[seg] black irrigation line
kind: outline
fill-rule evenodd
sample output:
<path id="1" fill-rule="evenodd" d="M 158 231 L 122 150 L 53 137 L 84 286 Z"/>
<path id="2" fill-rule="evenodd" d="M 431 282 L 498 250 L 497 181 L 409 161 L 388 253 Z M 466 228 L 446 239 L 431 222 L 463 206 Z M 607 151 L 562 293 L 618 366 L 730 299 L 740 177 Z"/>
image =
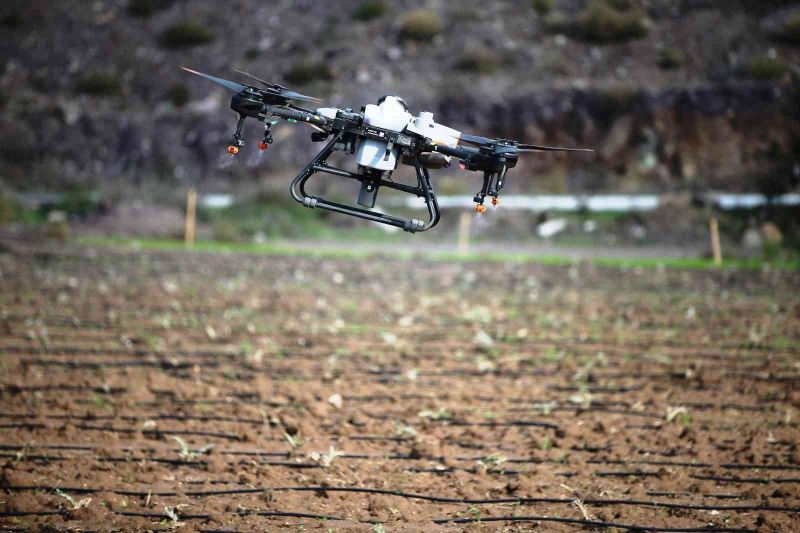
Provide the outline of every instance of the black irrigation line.
<path id="1" fill-rule="evenodd" d="M 157 438 L 163 435 L 175 435 L 194 436 L 219 438 L 229 440 L 239 441 L 243 439 L 241 435 L 219 432 L 161 429 L 149 429 L 121 428 L 109 426 L 97 426 L 85 424 L 75 424 L 70 427 L 86 431 L 104 431 L 129 434 L 138 433 L 155 437 Z M 11 424 L 0 424 L 0 429 L 50 429 L 58 431 L 65 431 L 69 426 L 48 426 L 44 424 L 36 423 L 13 423 Z"/>
<path id="2" fill-rule="evenodd" d="M 618 460 L 598 458 L 588 458 L 586 464 L 639 464 L 657 466 L 671 466 L 709 468 L 719 468 L 737 470 L 800 470 L 800 464 L 738 463 L 724 463 L 716 464 L 708 463 L 648 460 Z M 13 444 L 0 444 L 0 450 L 50 449 L 57 450 L 92 452 L 104 448 L 96 446 L 65 444 L 34 443 L 29 445 Z M 222 455 L 241 456 L 292 457 L 291 451 L 236 450 L 222 450 L 215 452 Z M 344 436 L 348 440 L 367 441 L 411 442 L 414 438 L 407 437 L 363 435 Z M 570 446 L 570 452 L 593 453 L 613 452 L 613 447 L 606 446 Z M 389 459 L 414 459 L 407 455 L 387 453 L 389 454 L 347 454 L 347 457 L 354 458 L 358 456 L 362 458 Z M 668 457 L 674 457 L 681 454 L 674 450 L 638 449 L 633 452 L 643 455 L 656 455 Z M 124 446 L 117 448 L 126 453 L 138 452 L 153 453 L 166 450 L 162 448 Z M 528 463 L 533 464 L 553 462 L 551 459 L 530 457 L 531 458 L 508 458 L 509 463 Z M 472 461 L 483 459 L 483 456 L 456 456 L 455 460 Z M 443 461 L 443 456 L 424 456 L 416 459 L 426 460 Z M 476 447 L 454 440 L 454 444 L 467 448 Z M 273 441 L 284 442 L 281 438 L 275 437 Z M 176 448 L 167 451 L 180 451 Z M 486 447 L 480 444 L 479 448 Z"/>
<path id="3" fill-rule="evenodd" d="M 50 355 L 71 355 L 98 356 L 102 355 L 115 356 L 152 356 L 164 358 L 168 358 L 177 356 L 191 358 L 214 358 L 237 357 L 238 353 L 229 351 L 197 350 L 182 350 L 178 349 L 166 351 L 137 348 L 132 349 L 112 347 L 80 347 L 68 346 L 64 347 L 54 346 L 37 347 L 33 346 L 18 346 L 0 346 L 0 354 L 10 354 L 39 355 L 43 353 Z"/>
<path id="4" fill-rule="evenodd" d="M 719 464 L 684 462 L 663 461 L 645 460 L 631 460 L 589 459 L 585 461 L 589 464 L 637 464 L 659 466 L 675 466 L 693 468 L 718 468 L 738 470 L 800 470 L 800 464 L 789 464 L 725 463 Z"/>
<path id="5" fill-rule="evenodd" d="M 555 411 L 572 411 L 576 410 L 589 411 L 600 410 L 615 414 L 628 414 L 663 419 L 663 415 L 652 413 L 648 413 L 626 409 L 613 410 L 613 407 L 631 408 L 631 402 L 606 400 L 594 400 L 588 409 L 577 406 L 567 405 L 563 406 L 557 405 L 550 410 Z M 351 402 L 362 402 L 366 403 L 383 401 L 390 402 L 400 402 L 410 400 L 418 400 L 429 401 L 443 399 L 438 396 L 432 395 L 418 394 L 400 394 L 394 395 L 382 394 L 360 395 L 343 395 L 343 400 Z M 775 407 L 746 405 L 731 403 L 714 404 L 706 402 L 683 402 L 680 404 L 693 410 L 734 410 L 758 412 L 772 412 L 777 411 Z M 523 404 L 532 407 L 522 408 L 509 408 L 508 411 L 543 410 L 536 407 L 537 403 L 543 404 L 551 401 L 556 402 L 569 403 L 565 400 L 542 398 L 506 398 L 481 395 L 472 398 L 484 402 L 505 402 L 513 404 Z"/>
<path id="6" fill-rule="evenodd" d="M 152 361 L 144 360 L 110 361 L 80 361 L 70 360 L 66 361 L 58 359 L 23 359 L 18 362 L 24 366 L 57 366 L 78 369 L 122 368 L 135 367 L 153 367 L 167 370 L 188 369 L 196 367 L 207 368 L 220 368 L 220 363 L 216 361 L 207 361 L 202 363 L 186 361 L 171 361 L 168 359 L 164 359 Z"/>
<path id="7" fill-rule="evenodd" d="M 38 392 L 59 391 L 82 392 L 90 391 L 99 394 L 109 394 L 113 395 L 126 393 L 129 390 L 125 387 L 86 386 L 74 385 L 60 384 L 58 385 L 26 386 L 24 385 L 7 385 L 0 388 L 0 394 L 5 393 L 17 394 L 25 392 Z"/>
<path id="8" fill-rule="evenodd" d="M 638 471 L 599 471 L 590 473 L 592 476 L 601 477 L 661 477 L 663 474 L 660 472 L 642 471 L 636 470 Z"/>
<path id="9" fill-rule="evenodd" d="M 446 418 L 441 419 L 427 419 L 426 422 L 461 427 L 537 427 L 559 431 L 563 431 L 559 425 L 549 422 L 540 421 L 522 420 L 489 421 L 481 422 L 473 422 L 465 420 Z M 397 421 L 397 417 L 390 415 L 384 415 L 372 413 L 362 413 L 367 417 L 374 420 L 389 421 Z"/>
<path id="10" fill-rule="evenodd" d="M 624 416 L 647 418 L 663 420 L 664 416 L 656 413 L 628 410 L 624 409 L 606 408 L 593 402 L 589 407 L 584 407 L 577 405 L 569 405 L 552 407 L 548 411 L 555 412 L 566 412 L 575 413 L 576 415 L 596 412 L 601 413 L 616 414 Z M 533 406 L 531 407 L 519 407 L 506 409 L 507 412 L 519 412 L 542 411 L 542 409 Z"/>
<path id="11" fill-rule="evenodd" d="M 752 478 L 728 477 L 709 475 L 699 475 L 691 474 L 690 477 L 695 479 L 706 480 L 721 482 L 727 482 L 747 484 L 758 484 L 781 483 L 800 483 L 800 478 Z"/>
<path id="12" fill-rule="evenodd" d="M 256 494 L 268 492 L 306 492 L 325 493 L 332 492 L 386 495 L 432 503 L 466 505 L 529 505 L 546 504 L 571 505 L 575 502 L 574 498 L 555 497 L 487 498 L 457 498 L 426 495 L 397 490 L 355 487 L 308 486 L 255 487 L 209 490 L 170 491 L 139 491 L 135 490 L 80 487 L 10 486 L 0 487 L 0 489 L 12 492 L 40 491 L 49 492 L 57 488 L 67 493 L 84 494 L 107 492 L 129 497 L 171 497 L 182 496 L 198 498 L 205 497 Z M 629 499 L 584 499 L 583 504 L 599 507 L 622 506 L 700 511 L 755 512 L 775 512 L 795 514 L 800 513 L 800 507 L 765 505 L 712 505 L 692 503 L 682 503 Z"/>
<path id="13" fill-rule="evenodd" d="M 57 420 L 82 420 L 87 421 L 98 420 L 120 420 L 134 422 L 149 420 L 201 421 L 204 422 L 223 422 L 247 424 L 261 426 L 266 422 L 262 419 L 256 419 L 218 416 L 212 415 L 190 415 L 168 414 L 161 413 L 149 415 L 104 415 L 88 414 L 84 415 L 70 414 L 47 414 L 25 413 L 4 413 L 0 412 L 0 418 L 33 418 L 42 417 L 46 419 Z"/>
<path id="14" fill-rule="evenodd" d="M 645 341 L 639 342 L 618 343 L 613 339 L 609 340 L 601 339 L 589 339 L 585 341 L 579 341 L 575 339 L 529 339 L 526 344 L 530 346 L 549 345 L 558 345 L 569 348 L 588 346 L 603 345 L 605 350 L 611 352 L 629 351 L 633 349 L 651 349 L 654 343 Z M 682 343 L 666 340 L 660 340 L 656 345 L 694 351 L 694 354 L 673 354 L 673 356 L 682 358 L 691 357 L 705 359 L 740 361 L 745 360 L 759 361 L 763 359 L 757 355 L 723 354 L 718 352 L 720 345 L 703 345 Z M 99 331 L 111 329 L 116 330 L 132 330 L 151 332 L 164 332 L 164 328 L 151 323 L 126 323 L 112 324 L 96 322 L 84 322 L 81 318 L 76 326 L 73 319 L 62 318 L 60 322 L 46 320 L 52 325 L 60 325 L 71 328 L 78 328 L 86 326 Z M 723 349 L 737 350 L 798 353 L 799 349 L 774 347 L 755 347 L 739 344 L 733 344 Z M 170 324 L 170 330 L 197 330 L 197 334 L 191 337 L 213 343 L 229 341 L 234 342 L 240 339 L 239 335 L 229 339 L 212 340 L 200 333 L 200 330 L 190 325 L 179 323 Z M 294 352 L 289 356 L 298 357 L 310 356 L 303 352 Z M 12 316 L 11 318 L 20 321 L 29 317 Z M 380 343 L 367 339 L 361 343 L 374 344 Z M 426 357 L 431 354 L 417 354 L 418 357 Z M 713 353 L 699 353 L 697 352 L 713 350 Z M 78 350 L 74 348 L 64 347 L 68 350 Z M 66 335 L 62 334 L 66 338 L 75 338 Z M 61 351 L 60 347 L 54 350 Z"/>
<path id="15" fill-rule="evenodd" d="M 446 524 L 450 523 L 457 524 L 496 522 L 548 522 L 574 524 L 596 528 L 617 528 L 631 531 L 654 532 L 697 532 L 740 533 L 757 533 L 752 529 L 707 527 L 691 528 L 674 528 L 629 524 L 596 520 L 581 519 L 541 516 L 502 516 L 500 517 L 491 517 L 449 518 L 432 520 L 436 524 Z"/>
<path id="16" fill-rule="evenodd" d="M 800 374 L 784 375 L 761 375 L 744 372 L 737 372 L 729 371 L 725 373 L 725 377 L 744 379 L 756 381 L 778 383 L 791 383 L 800 382 Z"/>
<path id="17" fill-rule="evenodd" d="M 701 494 L 685 492 L 675 493 L 677 492 L 653 491 L 645 491 L 648 496 L 677 498 L 681 497 L 694 498 L 699 496 L 703 498 L 724 499 L 734 500 L 747 498 L 747 496 L 740 494 L 719 494 L 715 493 L 705 494 Z"/>
<path id="18" fill-rule="evenodd" d="M 127 463 L 145 461 L 176 466 L 186 466 L 202 468 L 207 467 L 209 463 L 206 461 L 169 459 L 144 457 L 95 457 L 91 459 L 98 462 Z M 27 461 L 58 462 L 73 460 L 74 457 L 25 454 L 24 459 Z M 20 458 L 16 454 L 0 453 L 0 457 L 10 459 L 16 461 Z"/>
<path id="19" fill-rule="evenodd" d="M 640 391 L 644 389 L 644 385 L 637 385 L 613 387 L 607 386 L 590 385 L 587 387 L 579 387 L 576 385 L 569 385 L 565 386 L 552 384 L 544 384 L 545 388 L 559 392 L 588 392 L 592 394 L 612 394 L 634 392 Z"/>
<path id="20" fill-rule="evenodd" d="M 693 468 L 708 468 L 764 470 L 800 470 L 800 465 L 743 464 L 739 463 L 720 464 L 661 461 L 630 461 L 595 459 L 587 459 L 586 464 L 608 465 L 621 464 L 638 464 L 656 466 L 673 466 Z M 417 456 L 408 454 L 387 453 L 383 454 L 345 453 L 339 457 L 349 460 L 418 461 L 444 461 L 444 456 Z M 205 466 L 208 462 L 200 460 L 177 460 L 145 456 L 141 457 L 126 456 L 122 457 L 100 457 L 96 460 L 114 462 L 147 461 L 178 465 Z M 103 448 L 84 446 L 57 445 L 0 445 L 0 450 L 16 451 L 50 449 L 68 451 L 93 452 Z M 296 455 L 288 451 L 218 450 L 216 454 L 233 457 L 282 458 L 289 459 Z M 596 472 L 592 475 L 603 477 L 633 477 L 661 476 L 661 472 L 633 471 L 622 471 L 618 472 Z M 556 459 L 545 458 L 507 458 L 507 464 L 534 464 L 559 463 Z M 276 466 L 286 466 L 292 468 L 316 468 L 319 464 L 287 461 L 269 461 L 261 463 Z M 123 447 L 119 450 L 125 453 L 139 452 L 144 453 L 155 453 L 163 451 L 178 453 L 179 449 L 167 449 Z M 31 460 L 42 460 L 63 461 L 73 457 L 25 454 L 25 458 Z M 454 456 L 453 460 L 466 462 L 481 461 L 485 456 Z M 0 457 L 9 458 L 18 458 L 17 454 L 7 453 L 0 453 Z M 433 468 L 438 473 L 444 470 Z"/>

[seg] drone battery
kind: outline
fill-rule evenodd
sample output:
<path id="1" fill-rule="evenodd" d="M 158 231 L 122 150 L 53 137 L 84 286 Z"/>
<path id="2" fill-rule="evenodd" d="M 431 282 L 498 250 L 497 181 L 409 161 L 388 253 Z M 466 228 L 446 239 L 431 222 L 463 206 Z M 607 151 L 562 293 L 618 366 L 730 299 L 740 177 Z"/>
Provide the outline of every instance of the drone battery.
<path id="1" fill-rule="evenodd" d="M 373 181 L 362 181 L 357 201 L 358 204 L 364 207 L 371 208 L 375 206 L 379 185 Z"/>

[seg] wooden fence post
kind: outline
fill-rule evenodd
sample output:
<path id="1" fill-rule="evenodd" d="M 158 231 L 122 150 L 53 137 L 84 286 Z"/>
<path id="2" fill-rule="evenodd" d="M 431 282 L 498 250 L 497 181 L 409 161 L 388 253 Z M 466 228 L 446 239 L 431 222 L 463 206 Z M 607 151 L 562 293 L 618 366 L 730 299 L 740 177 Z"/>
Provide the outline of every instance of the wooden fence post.
<path id="1" fill-rule="evenodd" d="M 196 213 L 196 206 L 197 192 L 195 187 L 190 187 L 187 194 L 186 216 L 185 221 L 185 245 L 193 245 L 195 241 Z"/>
<path id="2" fill-rule="evenodd" d="M 719 232 L 718 223 L 716 217 L 711 217 L 709 220 L 711 243 L 714 265 L 718 267 L 722 265 L 722 255 Z"/>
<path id="3" fill-rule="evenodd" d="M 458 248 L 457 250 L 460 255 L 464 255 L 468 253 L 469 249 L 470 227 L 472 218 L 472 214 L 465 211 L 460 214 L 458 229 Z"/>

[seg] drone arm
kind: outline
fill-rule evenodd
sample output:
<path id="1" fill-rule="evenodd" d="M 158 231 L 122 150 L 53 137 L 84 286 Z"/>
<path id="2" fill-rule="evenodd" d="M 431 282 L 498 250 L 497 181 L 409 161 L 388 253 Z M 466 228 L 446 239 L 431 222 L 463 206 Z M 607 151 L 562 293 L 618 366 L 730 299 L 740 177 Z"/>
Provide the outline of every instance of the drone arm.
<path id="1" fill-rule="evenodd" d="M 273 107 L 268 107 L 268 114 L 288 121 L 292 121 L 304 123 L 321 128 L 327 131 L 330 127 L 331 121 L 325 117 L 304 109 L 292 107 L 275 106 Z"/>
<path id="2" fill-rule="evenodd" d="M 476 148 L 460 145 L 453 147 L 442 144 L 430 142 L 426 150 L 440 153 L 444 155 L 451 156 L 461 160 L 467 160 L 472 156 L 479 154 L 481 151 Z"/>

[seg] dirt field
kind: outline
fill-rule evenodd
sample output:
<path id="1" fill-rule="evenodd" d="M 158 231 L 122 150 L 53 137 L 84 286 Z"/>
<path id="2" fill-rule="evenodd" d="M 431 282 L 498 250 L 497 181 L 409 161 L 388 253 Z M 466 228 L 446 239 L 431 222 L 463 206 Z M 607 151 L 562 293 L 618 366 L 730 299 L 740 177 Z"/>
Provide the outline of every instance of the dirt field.
<path id="1" fill-rule="evenodd" d="M 573 531 L 577 529 L 700 531 L 800 531 L 800 296 L 800 273 L 601 269 L 585 265 L 562 267 L 521 264 L 291 258 L 204 254 L 65 251 L 0 255 L 0 465 L 0 523 L 8 530 L 88 530 L 323 531 Z"/>

